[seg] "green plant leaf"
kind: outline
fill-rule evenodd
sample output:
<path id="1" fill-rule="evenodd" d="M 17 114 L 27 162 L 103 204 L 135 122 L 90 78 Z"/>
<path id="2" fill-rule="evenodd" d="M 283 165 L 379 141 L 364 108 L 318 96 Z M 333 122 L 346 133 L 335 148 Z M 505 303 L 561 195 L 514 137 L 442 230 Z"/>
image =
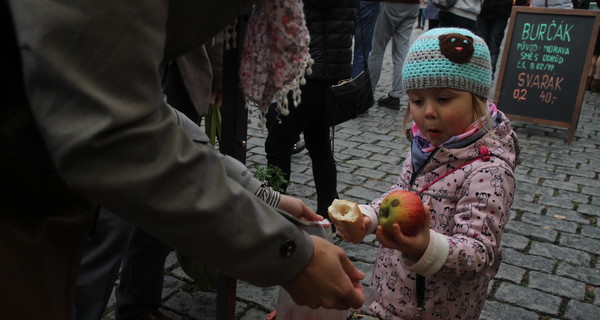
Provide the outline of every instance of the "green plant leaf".
<path id="1" fill-rule="evenodd" d="M 254 175 L 256 178 L 275 190 L 279 192 L 284 193 L 288 182 L 285 178 L 284 172 L 278 167 L 271 165 L 266 166 L 262 166 L 255 164 L 250 167 L 254 172 Z"/>
<path id="2" fill-rule="evenodd" d="M 216 146 L 216 140 L 221 138 L 222 119 L 221 114 L 220 108 L 215 105 L 211 105 L 209 109 L 211 109 L 205 117 L 205 131 L 209 139 L 212 146 Z"/>

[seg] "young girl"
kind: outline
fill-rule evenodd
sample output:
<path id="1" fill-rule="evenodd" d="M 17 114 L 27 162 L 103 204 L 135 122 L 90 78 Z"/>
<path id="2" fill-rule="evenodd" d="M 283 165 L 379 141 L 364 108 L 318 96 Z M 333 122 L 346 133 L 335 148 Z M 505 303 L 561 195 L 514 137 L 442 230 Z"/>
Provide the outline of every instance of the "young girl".
<path id="1" fill-rule="evenodd" d="M 383 198 L 393 190 L 409 190 L 419 195 L 430 211 L 422 228 L 414 237 L 403 236 L 398 225 L 394 225 L 393 234 L 388 234 L 378 225 L 376 233 L 381 245 L 371 282 L 378 295 L 369 308 L 382 319 L 478 319 L 486 297 L 489 281 L 494 277 L 501 263 L 503 229 L 509 218 L 509 210 L 514 198 L 515 182 L 513 174 L 519 152 L 516 137 L 505 115 L 487 100 L 492 77 L 489 52 L 484 41 L 465 29 L 451 28 L 435 28 L 421 35 L 410 49 L 403 68 L 403 84 L 409 98 L 409 103 L 405 124 L 410 116 L 414 122 L 407 134 L 412 145 L 397 183 L 388 192 L 368 206 L 360 206 L 365 214 L 363 229 L 374 230 L 377 223 L 376 213 Z"/>

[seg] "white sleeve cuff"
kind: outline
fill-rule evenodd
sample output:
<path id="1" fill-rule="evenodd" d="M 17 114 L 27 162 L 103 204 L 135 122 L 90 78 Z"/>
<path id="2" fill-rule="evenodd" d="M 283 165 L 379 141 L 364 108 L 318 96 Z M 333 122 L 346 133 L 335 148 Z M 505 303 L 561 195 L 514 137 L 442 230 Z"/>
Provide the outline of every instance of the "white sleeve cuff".
<path id="1" fill-rule="evenodd" d="M 374 209 L 369 205 L 358 205 L 358 206 L 360 210 L 363 214 L 364 215 L 370 218 L 370 223 L 368 227 L 367 226 L 366 234 L 373 234 L 375 231 L 378 225 L 378 217 Z"/>
<path id="2" fill-rule="evenodd" d="M 449 245 L 447 239 L 443 235 L 431 230 L 430 231 L 430 242 L 423 256 L 417 261 L 402 254 L 402 264 L 409 270 L 424 276 L 430 276 L 437 272 L 442 268 L 446 261 L 449 253 Z"/>

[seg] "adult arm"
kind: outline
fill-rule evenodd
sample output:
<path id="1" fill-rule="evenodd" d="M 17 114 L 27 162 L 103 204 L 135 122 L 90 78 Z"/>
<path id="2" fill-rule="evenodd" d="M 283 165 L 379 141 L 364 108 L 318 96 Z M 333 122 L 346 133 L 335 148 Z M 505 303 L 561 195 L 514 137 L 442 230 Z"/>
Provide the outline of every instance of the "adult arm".
<path id="1" fill-rule="evenodd" d="M 161 74 L 163 62 L 171 59 L 169 55 L 181 51 L 168 45 L 167 30 L 174 30 L 167 17 L 171 11 L 166 1 L 127 2 L 117 1 L 54 1 L 16 0 L 10 2 L 23 62 L 23 69 L 30 106 L 49 153 L 59 174 L 73 188 L 192 257 L 210 264 L 234 277 L 262 286 L 288 283 L 311 270 L 329 253 L 323 251 L 324 245 L 313 246 L 313 240 L 293 224 L 294 219 L 271 208 L 226 176 L 225 171 L 216 153 L 209 147 L 196 145 L 177 125 L 162 97 Z M 183 17 L 179 22 L 201 21 L 191 33 L 203 31 L 203 26 L 216 20 L 213 16 L 202 19 L 201 15 L 215 15 L 212 9 L 229 6 L 237 15 L 248 3 L 233 1 L 196 1 L 207 10 L 197 10 L 194 17 Z M 352 276 L 330 273 L 325 276 L 340 280 L 346 296 L 342 297 L 330 287 L 318 289 L 333 295 L 331 307 L 361 300 L 360 293 L 353 289 Z M 192 41 L 189 49 L 205 41 L 207 37 L 182 34 L 183 42 Z M 316 285 L 320 281 L 314 273 L 311 278 Z M 191 7 L 191 1 L 181 2 Z"/>

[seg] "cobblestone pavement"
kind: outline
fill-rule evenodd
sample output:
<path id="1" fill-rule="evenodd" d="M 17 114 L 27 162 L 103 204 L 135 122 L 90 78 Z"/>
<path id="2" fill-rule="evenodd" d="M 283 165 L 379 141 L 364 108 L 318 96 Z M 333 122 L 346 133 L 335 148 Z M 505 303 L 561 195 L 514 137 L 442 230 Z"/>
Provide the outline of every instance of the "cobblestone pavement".
<path id="1" fill-rule="evenodd" d="M 489 294 L 481 319 L 600 319 L 600 95 L 586 92 L 577 129 L 572 144 L 566 144 L 567 129 L 517 122 L 512 122 L 520 140 L 522 160 L 516 171 L 517 192 L 503 241 L 505 249 L 503 264 L 489 288 Z M 338 188 L 341 198 L 365 204 L 379 196 L 395 182 L 408 145 L 402 134 L 402 118 L 407 103 L 403 101 L 401 111 L 394 111 L 374 105 L 366 115 L 336 127 L 335 136 L 335 153 L 338 163 Z M 216 294 L 196 291 L 190 278 L 181 271 L 174 256 L 170 255 L 167 262 L 165 284 L 163 292 L 165 312 L 177 319 L 216 319 Z M 276 304 L 278 287 L 260 288 L 237 281 L 236 319 L 264 319 Z M 291 184 L 287 193 L 304 199 L 310 207 L 316 208 L 316 198 L 310 160 L 307 151 L 293 156 Z M 358 268 L 371 274 L 377 249 L 375 236 L 369 236 L 359 245 L 338 242 Z M 264 142 L 267 134 L 257 130 L 255 118 L 249 126 L 247 164 L 265 164 Z M 375 94 L 376 99 L 385 94 L 391 85 L 391 62 L 387 58 L 380 83 Z M 113 297 L 108 308 L 106 319 L 112 319 Z"/>

